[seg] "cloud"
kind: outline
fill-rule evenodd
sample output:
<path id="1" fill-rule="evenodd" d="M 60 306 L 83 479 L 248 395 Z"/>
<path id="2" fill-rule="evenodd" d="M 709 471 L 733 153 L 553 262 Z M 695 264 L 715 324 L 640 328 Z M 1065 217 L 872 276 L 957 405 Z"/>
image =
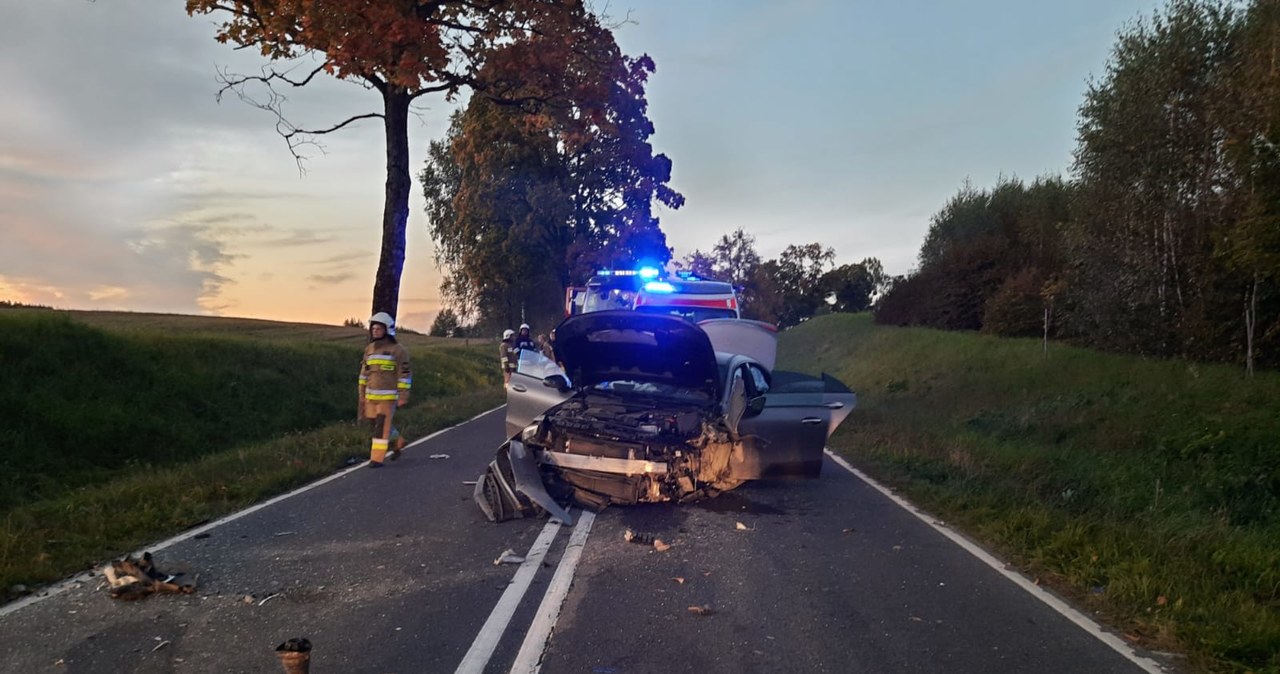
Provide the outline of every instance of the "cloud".
<path id="1" fill-rule="evenodd" d="M 333 265 L 340 265 L 344 266 L 348 263 L 371 259 L 374 256 L 372 252 L 365 251 L 363 252 L 351 252 L 339 254 L 321 259 L 313 261 L 312 264 L 324 266 Z"/>
<path id="2" fill-rule="evenodd" d="M 105 301 L 118 301 L 126 299 L 130 293 L 127 289 L 117 286 L 101 286 L 91 290 L 87 294 L 90 299 L 95 302 Z"/>
<path id="3" fill-rule="evenodd" d="M 349 272 L 332 274 L 319 274 L 308 276 L 308 280 L 322 284 L 338 284 L 354 278 L 354 274 Z"/>
<path id="4" fill-rule="evenodd" d="M 257 244 L 264 247 L 280 248 L 317 245 L 330 243 L 338 239 L 333 234 L 320 234 L 313 230 L 305 229 L 296 229 L 294 230 L 286 230 L 286 235 L 270 239 Z"/>

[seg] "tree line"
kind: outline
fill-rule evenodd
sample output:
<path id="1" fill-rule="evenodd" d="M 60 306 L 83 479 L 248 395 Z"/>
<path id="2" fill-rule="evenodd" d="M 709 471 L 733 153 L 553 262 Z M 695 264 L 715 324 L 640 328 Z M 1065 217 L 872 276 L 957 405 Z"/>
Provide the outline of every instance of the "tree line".
<path id="1" fill-rule="evenodd" d="M 1173 0 L 1150 18 L 1129 24 L 1119 34 L 1103 76 L 1090 83 L 1078 115 L 1078 139 L 1069 178 L 1045 177 L 1029 183 L 1005 178 L 986 190 L 965 184 L 932 219 L 914 272 L 893 280 L 874 310 L 879 323 L 977 330 L 1003 335 L 1056 337 L 1091 346 L 1144 355 L 1244 363 L 1247 370 L 1280 365 L 1280 87 L 1280 0 Z"/>
<path id="2" fill-rule="evenodd" d="M 867 258 L 857 263 L 835 265 L 835 249 L 816 243 L 788 245 L 777 258 L 762 260 L 755 246 L 755 238 L 742 229 L 721 236 L 708 253 L 696 249 L 675 265 L 702 277 L 731 282 L 739 290 L 742 317 L 774 323 L 781 328 L 791 327 L 816 315 L 835 312 L 858 312 L 868 310 L 889 281 L 878 258 Z"/>

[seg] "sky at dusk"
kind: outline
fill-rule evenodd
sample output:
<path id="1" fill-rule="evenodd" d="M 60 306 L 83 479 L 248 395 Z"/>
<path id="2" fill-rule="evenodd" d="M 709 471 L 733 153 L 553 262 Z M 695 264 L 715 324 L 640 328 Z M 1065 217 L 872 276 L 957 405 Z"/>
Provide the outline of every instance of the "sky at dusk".
<path id="1" fill-rule="evenodd" d="M 871 2 L 862 1 L 638 0 L 626 5 L 613 0 L 608 12 L 626 23 L 615 32 L 625 54 L 653 56 L 658 68 L 647 88 L 656 149 L 674 160 L 673 186 L 687 197 L 683 209 L 657 211 L 676 256 L 711 247 L 721 234 L 740 227 L 755 236 L 762 257 L 776 257 L 787 244 L 817 242 L 834 248 L 839 264 L 876 256 L 893 275 L 910 271 L 931 217 L 967 179 L 983 188 L 1002 175 L 1026 178 L 1069 171 L 1078 108 L 1090 77 L 1102 74 L 1118 29 L 1160 6 L 1153 0 L 1078 0 L 1069 4 L 1007 0 Z M 367 315 L 379 247 L 385 168 L 380 119 L 323 138 L 301 176 L 270 116 L 231 97 L 216 101 L 218 67 L 249 74 L 265 65 L 260 56 L 215 43 L 211 17 L 187 17 L 180 0 L 0 0 L 0 299 L 69 308 L 198 313 L 329 323 Z M 440 307 L 437 272 L 415 177 L 399 322 L 425 331 Z M 285 111 L 300 126 L 321 127 L 381 107 L 377 94 L 330 78 L 292 94 Z M 420 170 L 429 141 L 443 135 L 452 103 L 425 96 L 410 129 L 411 172 Z"/>

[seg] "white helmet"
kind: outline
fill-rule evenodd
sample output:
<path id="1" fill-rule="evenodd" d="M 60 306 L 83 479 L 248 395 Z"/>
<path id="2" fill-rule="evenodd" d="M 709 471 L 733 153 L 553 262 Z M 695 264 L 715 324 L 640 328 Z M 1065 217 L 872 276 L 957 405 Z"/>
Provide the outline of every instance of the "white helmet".
<path id="1" fill-rule="evenodd" d="M 370 328 L 372 324 L 377 323 L 384 325 L 389 336 L 395 336 L 395 323 L 393 318 L 386 312 L 377 312 L 369 318 Z"/>
<path id="2" fill-rule="evenodd" d="M 530 325 L 526 323 L 522 323 L 518 328 L 522 331 L 527 330 L 531 330 L 531 326 Z"/>
<path id="3" fill-rule="evenodd" d="M 504 329 L 503 336 L 503 340 L 509 339 L 515 335 L 515 332 L 511 329 Z"/>

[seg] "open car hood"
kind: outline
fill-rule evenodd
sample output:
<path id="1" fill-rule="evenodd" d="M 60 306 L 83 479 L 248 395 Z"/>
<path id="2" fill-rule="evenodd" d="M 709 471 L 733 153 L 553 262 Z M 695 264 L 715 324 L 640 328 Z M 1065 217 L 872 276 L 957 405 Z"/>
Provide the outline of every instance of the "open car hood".
<path id="1" fill-rule="evenodd" d="M 715 351 L 720 352 L 745 355 L 757 361 L 767 370 L 772 371 L 775 365 L 777 348 L 777 327 L 770 323 L 746 319 L 720 318 L 700 321 L 697 326 L 708 335 Z"/>
<path id="2" fill-rule="evenodd" d="M 600 311 L 572 316 L 561 323 L 555 330 L 555 352 L 573 385 L 587 387 L 610 381 L 633 381 L 660 384 L 704 391 L 719 399 L 720 379 L 712 346 L 707 334 L 696 326 L 677 317 L 644 314 L 630 311 Z"/>

